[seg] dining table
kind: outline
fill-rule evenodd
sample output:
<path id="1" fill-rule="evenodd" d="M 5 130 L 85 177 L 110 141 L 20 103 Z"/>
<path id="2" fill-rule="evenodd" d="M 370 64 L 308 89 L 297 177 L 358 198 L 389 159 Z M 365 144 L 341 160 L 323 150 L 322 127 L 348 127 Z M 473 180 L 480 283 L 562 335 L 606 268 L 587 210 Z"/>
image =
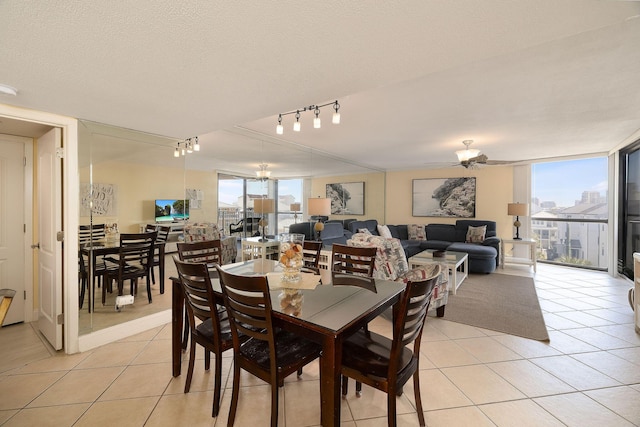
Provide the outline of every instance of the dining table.
<path id="1" fill-rule="evenodd" d="M 120 243 L 118 239 L 113 241 L 104 239 L 100 239 L 80 245 L 80 256 L 85 256 L 90 259 L 90 263 L 88 267 L 90 272 L 89 276 L 92 290 L 90 295 L 88 307 L 89 312 L 93 311 L 94 307 L 93 288 L 93 282 L 96 277 L 96 271 L 95 266 L 99 257 L 103 257 L 111 255 L 116 255 L 119 253 Z M 159 271 L 160 293 L 164 295 L 165 289 L 164 281 L 165 277 L 165 242 L 156 241 L 154 244 L 154 257 L 156 253 L 159 258 Z"/>
<path id="2" fill-rule="evenodd" d="M 267 275 L 272 302 L 272 318 L 275 326 L 295 333 L 321 344 L 320 371 L 321 426 L 340 426 L 342 344 L 345 339 L 363 327 L 397 302 L 404 288 L 403 283 L 375 279 L 375 291 L 357 286 L 334 286 L 330 284 L 320 284 L 320 276 L 316 274 L 317 280 L 315 287 L 294 290 L 298 296 L 299 306 L 293 311 L 289 305 L 282 303 L 286 292 L 291 294 L 292 290 L 272 279 L 279 270 L 278 261 L 264 259 L 257 259 L 221 266 L 224 270 L 239 275 Z M 175 378 L 181 374 L 181 363 L 184 298 L 179 279 L 171 276 L 172 284 L 172 373 Z M 223 304 L 220 284 L 215 274 L 211 274 L 211 281 L 215 297 Z M 309 282 L 309 276 L 304 281 Z"/>

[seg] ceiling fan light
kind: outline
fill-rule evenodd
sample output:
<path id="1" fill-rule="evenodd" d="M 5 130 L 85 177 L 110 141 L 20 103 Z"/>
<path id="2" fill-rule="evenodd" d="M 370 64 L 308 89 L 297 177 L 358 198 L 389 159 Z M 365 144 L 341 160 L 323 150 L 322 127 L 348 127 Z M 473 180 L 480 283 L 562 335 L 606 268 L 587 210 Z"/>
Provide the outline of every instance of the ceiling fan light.
<path id="1" fill-rule="evenodd" d="M 460 150 L 455 152 L 457 156 L 459 161 L 462 162 L 467 161 L 479 155 L 480 151 L 481 150 L 473 149 L 467 149 L 465 150 Z"/>

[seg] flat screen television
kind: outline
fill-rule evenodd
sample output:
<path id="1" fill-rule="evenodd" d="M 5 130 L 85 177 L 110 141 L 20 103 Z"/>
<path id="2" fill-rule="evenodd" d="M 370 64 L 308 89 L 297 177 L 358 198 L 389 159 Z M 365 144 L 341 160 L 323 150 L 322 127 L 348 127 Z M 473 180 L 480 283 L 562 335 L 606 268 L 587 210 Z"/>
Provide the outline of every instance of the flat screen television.
<path id="1" fill-rule="evenodd" d="M 189 200 L 177 199 L 155 199 L 155 222 L 161 222 L 182 221 L 189 219 Z"/>

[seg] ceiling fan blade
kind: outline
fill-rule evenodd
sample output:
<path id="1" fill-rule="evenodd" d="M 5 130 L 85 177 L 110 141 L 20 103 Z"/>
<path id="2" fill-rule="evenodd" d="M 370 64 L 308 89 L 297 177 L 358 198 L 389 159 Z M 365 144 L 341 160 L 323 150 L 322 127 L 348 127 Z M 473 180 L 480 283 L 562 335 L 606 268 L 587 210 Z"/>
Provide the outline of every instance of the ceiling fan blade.
<path id="1" fill-rule="evenodd" d="M 477 156 L 469 159 L 468 162 L 473 163 L 487 163 L 488 158 L 486 155 L 482 154 L 481 154 Z"/>

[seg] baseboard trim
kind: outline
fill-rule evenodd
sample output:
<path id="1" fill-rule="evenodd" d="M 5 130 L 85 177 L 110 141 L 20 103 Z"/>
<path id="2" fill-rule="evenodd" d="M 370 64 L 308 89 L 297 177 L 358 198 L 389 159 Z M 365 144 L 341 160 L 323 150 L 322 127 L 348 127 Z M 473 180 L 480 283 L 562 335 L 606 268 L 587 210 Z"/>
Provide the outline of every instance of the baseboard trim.
<path id="1" fill-rule="evenodd" d="M 87 334 L 79 336 L 79 351 L 82 352 L 140 333 L 156 327 L 165 325 L 171 322 L 171 310 L 164 311 L 110 327 Z"/>

